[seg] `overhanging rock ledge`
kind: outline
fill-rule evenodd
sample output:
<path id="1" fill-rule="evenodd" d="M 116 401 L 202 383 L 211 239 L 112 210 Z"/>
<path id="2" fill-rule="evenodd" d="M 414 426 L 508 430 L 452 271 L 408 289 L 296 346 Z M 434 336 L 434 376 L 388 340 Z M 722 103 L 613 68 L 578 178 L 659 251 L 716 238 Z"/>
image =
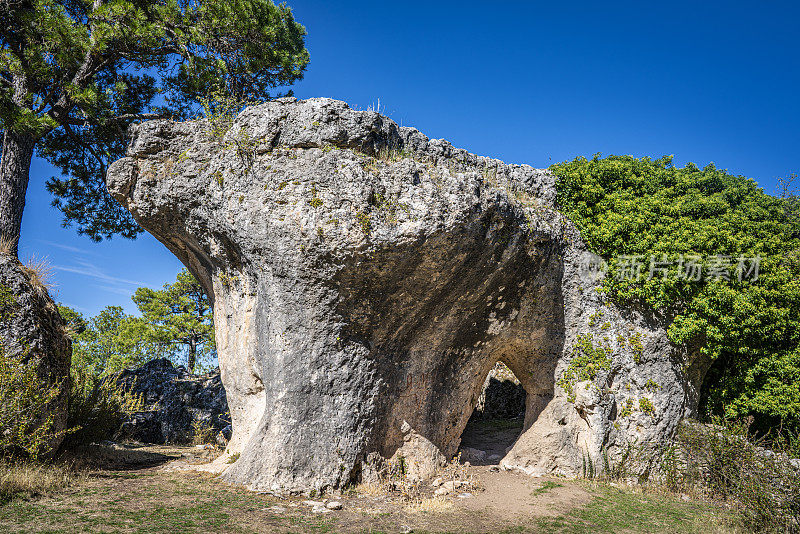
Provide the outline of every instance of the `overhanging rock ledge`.
<path id="1" fill-rule="evenodd" d="M 106 186 L 140 224 L 174 252 L 213 296 L 219 362 L 233 422 L 233 436 L 221 461 L 227 479 L 261 490 L 304 491 L 340 487 L 357 480 L 375 454 L 388 458 L 403 456 L 410 477 L 425 477 L 454 452 L 488 371 L 499 361 L 506 363 L 527 390 L 525 430 L 501 463 L 531 474 L 579 474 L 585 457 L 597 462 L 604 451 L 613 456 L 629 443 L 654 443 L 671 436 L 681 417 L 696 407 L 696 389 L 705 367 L 669 344 L 664 328 L 652 319 L 606 301 L 597 290 L 600 283 L 583 268 L 592 258 L 574 225 L 556 209 L 554 177 L 546 171 L 476 156 L 369 111 L 354 111 L 342 102 L 321 98 L 299 101 L 289 97 L 245 109 L 228 128 L 219 128 L 222 120 L 186 122 L 153 121 L 134 126 L 127 156 L 111 165 Z"/>

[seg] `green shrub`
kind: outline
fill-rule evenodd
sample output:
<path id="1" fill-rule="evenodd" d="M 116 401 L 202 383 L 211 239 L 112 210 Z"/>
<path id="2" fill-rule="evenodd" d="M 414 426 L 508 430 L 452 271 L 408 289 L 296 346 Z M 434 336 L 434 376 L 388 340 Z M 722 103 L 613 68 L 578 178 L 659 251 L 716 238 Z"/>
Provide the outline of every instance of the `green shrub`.
<path id="1" fill-rule="evenodd" d="M 25 457 L 35 459 L 42 454 L 49 453 L 51 444 L 64 431 L 54 432 L 54 416 L 51 405 L 60 396 L 62 384 L 39 376 L 36 357 L 27 350 L 23 350 L 11 352 L 5 349 L 4 340 L 0 336 L 0 456 L 9 457 Z M 5 322 L 11 319 L 16 312 L 17 303 L 11 292 L 6 286 L 0 285 L 0 321 Z"/>
<path id="2" fill-rule="evenodd" d="M 127 391 L 112 377 L 101 378 L 73 368 L 69 400 L 68 423 L 69 433 L 64 443 L 65 447 L 89 444 L 112 438 L 119 430 L 125 419 L 130 415 L 143 409 L 143 402 L 141 397 Z"/>
<path id="3" fill-rule="evenodd" d="M 34 359 L 8 354 L 0 342 L 0 455 L 5 456 L 24 456 L 34 460 L 42 454 L 50 452 L 49 448 L 52 441 L 64 432 L 53 432 L 54 416 L 50 405 L 60 396 L 61 387 L 58 383 L 49 385 L 39 377 Z"/>
<path id="4" fill-rule="evenodd" d="M 752 441 L 748 431 L 752 418 L 745 421 L 728 421 L 718 418 L 713 425 L 683 424 L 673 444 L 667 447 L 660 459 L 658 469 L 667 488 L 673 491 L 699 493 L 729 502 L 735 506 L 744 526 L 755 532 L 797 532 L 800 528 L 800 469 L 792 466 L 787 455 L 773 452 L 761 447 L 763 440 Z"/>
<path id="5" fill-rule="evenodd" d="M 603 291 L 615 301 L 656 311 L 660 316 L 670 318 L 668 333 L 673 342 L 691 348 L 713 362 L 703 389 L 703 404 L 729 418 L 755 414 L 757 429 L 764 431 L 779 422 L 796 430 L 800 427 L 800 388 L 796 387 L 800 369 L 800 224 L 797 196 L 778 198 L 765 194 L 753 180 L 729 174 L 710 165 L 702 169 L 692 164 L 676 169 L 670 156 L 655 160 L 625 156 L 594 157 L 590 159 L 580 158 L 550 167 L 558 177 L 556 184 L 558 205 L 580 230 L 589 247 L 608 261 L 609 271 L 603 282 Z M 643 275 L 649 274 L 649 259 L 666 260 L 670 266 L 652 276 L 629 277 L 632 257 L 639 257 Z M 758 280 L 740 279 L 739 258 L 760 257 Z M 697 280 L 682 275 L 691 256 L 699 256 L 702 273 L 722 274 Z M 728 256 L 729 265 L 718 270 L 717 255 Z"/>
<path id="6" fill-rule="evenodd" d="M 192 445 L 202 445 L 214 443 L 215 433 L 216 433 L 212 425 L 208 421 L 200 419 L 195 419 L 192 424 Z"/>

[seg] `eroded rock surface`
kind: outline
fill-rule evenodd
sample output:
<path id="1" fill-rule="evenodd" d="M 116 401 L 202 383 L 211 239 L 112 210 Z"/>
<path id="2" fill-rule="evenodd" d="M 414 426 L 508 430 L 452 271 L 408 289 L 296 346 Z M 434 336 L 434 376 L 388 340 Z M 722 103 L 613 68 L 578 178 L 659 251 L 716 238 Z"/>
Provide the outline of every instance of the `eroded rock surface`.
<path id="1" fill-rule="evenodd" d="M 35 368 L 43 398 L 50 396 L 45 392 L 52 391 L 54 387 L 60 387 L 59 393 L 46 407 L 46 417 L 53 416 L 48 435 L 53 436 L 44 442 L 40 457 L 48 457 L 54 454 L 62 442 L 67 423 L 68 381 L 72 351 L 71 342 L 62 319 L 41 278 L 43 274 L 21 264 L 15 257 L 0 251 L 0 357 L 16 359 Z M 31 431 L 38 426 L 37 421 L 32 421 Z"/>
<path id="2" fill-rule="evenodd" d="M 143 400 L 142 411 L 131 415 L 122 425 L 118 438 L 149 443 L 189 443 L 201 437 L 195 434 L 206 434 L 206 439 L 214 439 L 221 432 L 225 435 L 230 423 L 225 393 L 218 369 L 202 375 L 192 375 L 183 366 L 175 367 L 168 359 L 160 358 L 148 362 L 136 368 L 123 370 L 112 376 L 124 389 L 138 395 Z"/>
<path id="3" fill-rule="evenodd" d="M 612 455 L 630 442 L 653 442 L 671 435 L 683 413 L 694 409 L 694 387 L 683 375 L 684 356 L 670 346 L 663 327 L 631 310 L 623 310 L 604 300 L 589 265 L 593 260 L 572 223 L 556 210 L 554 177 L 546 171 L 469 154 L 373 112 L 351 110 L 345 103 L 323 98 L 298 101 L 290 97 L 243 110 L 223 136 L 214 136 L 207 122 L 150 121 L 135 127 L 127 157 L 113 164 L 107 178 L 108 188 L 145 228 L 174 252 L 213 296 L 218 354 L 234 428 L 226 456 L 241 455 L 225 471 L 225 478 L 259 489 L 298 491 L 341 486 L 358 478 L 371 452 L 386 458 L 403 456 L 409 471 L 422 478 L 454 452 L 489 371 L 498 360 L 508 365 L 527 391 L 524 431 L 502 463 L 529 473 L 579 474 L 584 458 L 599 459 L 604 448 Z"/>

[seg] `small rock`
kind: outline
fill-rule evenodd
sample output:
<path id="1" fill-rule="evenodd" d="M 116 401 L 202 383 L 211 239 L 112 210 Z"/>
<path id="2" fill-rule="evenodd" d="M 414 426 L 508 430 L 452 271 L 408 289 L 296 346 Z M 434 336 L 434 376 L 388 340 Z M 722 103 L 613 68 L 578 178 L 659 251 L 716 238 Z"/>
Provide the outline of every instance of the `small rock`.
<path id="1" fill-rule="evenodd" d="M 332 511 L 328 509 L 323 505 L 321 506 L 314 506 L 311 511 L 312 513 L 319 514 L 329 513 Z"/>
<path id="2" fill-rule="evenodd" d="M 431 484 L 432 487 L 439 487 L 443 484 L 443 480 L 442 477 L 438 477 L 434 479 Z"/>
<path id="3" fill-rule="evenodd" d="M 266 508 L 267 512 L 268 511 L 279 514 L 284 513 L 287 509 L 282 506 L 276 505 Z"/>
<path id="4" fill-rule="evenodd" d="M 303 503 L 309 506 L 316 507 L 324 507 L 325 503 L 321 501 L 308 500 L 304 500 Z"/>
<path id="5" fill-rule="evenodd" d="M 328 501 L 325 506 L 330 510 L 341 510 L 343 506 L 341 502 L 337 501 Z"/>
<path id="6" fill-rule="evenodd" d="M 462 498 L 462 499 L 466 498 L 470 498 L 473 497 L 473 494 L 469 492 L 465 492 L 458 495 L 458 498 Z"/>
<path id="7" fill-rule="evenodd" d="M 443 482 L 442 487 L 447 489 L 450 491 L 452 491 L 456 489 L 465 485 L 466 485 L 466 483 L 462 481 L 458 480 L 448 480 L 448 481 Z"/>
<path id="8" fill-rule="evenodd" d="M 468 466 L 470 462 L 479 462 L 484 460 L 486 456 L 486 452 L 485 451 L 468 447 L 461 448 L 461 459 L 464 460 L 464 464 Z"/>
<path id="9" fill-rule="evenodd" d="M 451 490 L 443 486 L 438 488 L 434 491 L 434 495 L 437 496 L 443 496 L 448 494 L 452 491 Z"/>
<path id="10" fill-rule="evenodd" d="M 403 534 L 409 534 L 413 533 L 413 529 L 410 527 L 406 525 L 404 525 L 400 527 L 400 533 Z"/>
<path id="11" fill-rule="evenodd" d="M 500 467 L 496 465 L 494 465 L 489 468 L 489 471 L 494 472 L 498 472 L 500 471 Z"/>
<path id="12" fill-rule="evenodd" d="M 682 494 L 681 497 L 682 500 L 686 502 L 690 501 L 690 496 L 687 494 Z"/>

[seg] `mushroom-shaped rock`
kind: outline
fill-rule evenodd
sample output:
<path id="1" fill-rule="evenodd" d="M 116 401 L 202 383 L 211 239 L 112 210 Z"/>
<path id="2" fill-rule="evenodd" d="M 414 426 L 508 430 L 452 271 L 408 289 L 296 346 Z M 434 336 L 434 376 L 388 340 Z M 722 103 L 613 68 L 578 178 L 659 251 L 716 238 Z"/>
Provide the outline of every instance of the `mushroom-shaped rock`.
<path id="1" fill-rule="evenodd" d="M 555 208 L 555 178 L 546 171 L 477 156 L 398 124 L 375 112 L 352 110 L 344 103 L 323 98 L 298 101 L 290 97 L 247 108 L 228 126 L 215 119 L 181 123 L 153 121 L 134 126 L 128 156 L 112 164 L 106 182 L 111 193 L 191 270 L 213 298 L 218 353 L 234 429 L 225 457 L 240 456 L 226 468 L 224 477 L 260 490 L 303 491 L 341 486 L 357 479 L 375 454 L 386 459 L 402 455 L 417 477 L 424 477 L 458 450 L 459 440 L 487 374 L 499 360 L 508 365 L 527 391 L 524 432 L 502 462 L 528 472 L 578 474 L 584 458 L 598 459 L 603 448 L 612 453 L 629 442 L 650 442 L 668 437 L 694 401 L 693 388 L 682 373 L 682 356 L 669 343 L 662 325 L 604 300 L 591 267 L 597 258 L 586 249 L 575 226 Z M 576 384 L 593 383 L 591 414 L 576 404 Z M 647 395 L 654 410 L 622 412 L 618 405 Z"/>

